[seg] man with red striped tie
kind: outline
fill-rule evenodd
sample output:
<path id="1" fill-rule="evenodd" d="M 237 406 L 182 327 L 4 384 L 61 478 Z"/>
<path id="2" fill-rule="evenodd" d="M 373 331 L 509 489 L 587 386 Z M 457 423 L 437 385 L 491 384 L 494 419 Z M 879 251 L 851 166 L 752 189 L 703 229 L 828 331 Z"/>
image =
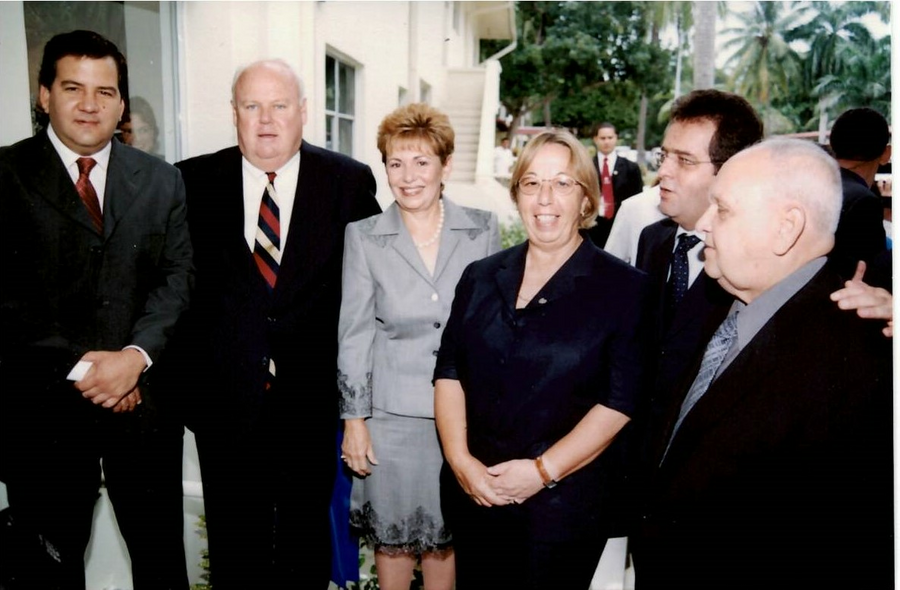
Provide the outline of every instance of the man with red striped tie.
<path id="1" fill-rule="evenodd" d="M 182 394 L 188 405 L 188 425 L 197 435 L 208 530 L 212 581 L 218 589 L 268 587 L 326 588 L 330 578 L 329 503 L 335 474 L 337 325 L 341 291 L 340 278 L 345 224 L 378 213 L 374 179 L 367 165 L 311 145 L 301 139 L 308 112 L 301 80 L 284 61 L 267 59 L 240 69 L 234 79 L 232 103 L 239 145 L 179 163 L 188 192 L 188 218 L 196 253 L 197 297 L 177 343 L 190 366 L 170 374 L 189 377 Z"/>

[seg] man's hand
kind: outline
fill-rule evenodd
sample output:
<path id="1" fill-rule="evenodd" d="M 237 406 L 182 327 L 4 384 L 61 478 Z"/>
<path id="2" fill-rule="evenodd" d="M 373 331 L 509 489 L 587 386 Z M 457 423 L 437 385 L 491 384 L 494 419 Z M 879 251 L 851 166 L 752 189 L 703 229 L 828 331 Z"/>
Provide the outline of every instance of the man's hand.
<path id="1" fill-rule="evenodd" d="M 129 394 L 121 398 L 120 402 L 111 409 L 115 413 L 124 413 L 133 411 L 136 407 L 142 403 L 142 399 L 139 386 L 136 386 Z"/>
<path id="2" fill-rule="evenodd" d="M 146 363 L 142 354 L 137 350 L 131 348 L 120 351 L 89 351 L 80 360 L 92 362 L 92 366 L 82 380 L 75 382 L 75 387 L 82 392 L 82 396 L 105 408 L 114 408 L 122 398 L 134 390 L 141 373 L 146 367 Z"/>
<path id="3" fill-rule="evenodd" d="M 865 262 L 859 261 L 853 280 L 845 281 L 845 287 L 831 294 L 831 299 L 837 303 L 839 308 L 846 310 L 855 310 L 860 318 L 878 319 L 887 320 L 887 326 L 882 330 L 885 336 L 892 337 L 893 298 L 891 293 L 884 289 L 871 286 L 862 281 L 866 267 Z"/>

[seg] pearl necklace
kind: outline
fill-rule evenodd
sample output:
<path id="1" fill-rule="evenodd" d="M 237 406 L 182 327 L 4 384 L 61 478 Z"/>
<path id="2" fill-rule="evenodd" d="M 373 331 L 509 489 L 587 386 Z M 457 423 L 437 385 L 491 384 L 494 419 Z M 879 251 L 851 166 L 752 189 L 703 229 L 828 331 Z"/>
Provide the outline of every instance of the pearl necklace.
<path id="1" fill-rule="evenodd" d="M 444 223 L 445 215 L 443 199 L 439 199 L 440 211 L 440 215 L 437 227 L 430 239 L 424 242 L 414 242 L 417 248 L 422 249 L 429 247 L 439 239 Z"/>

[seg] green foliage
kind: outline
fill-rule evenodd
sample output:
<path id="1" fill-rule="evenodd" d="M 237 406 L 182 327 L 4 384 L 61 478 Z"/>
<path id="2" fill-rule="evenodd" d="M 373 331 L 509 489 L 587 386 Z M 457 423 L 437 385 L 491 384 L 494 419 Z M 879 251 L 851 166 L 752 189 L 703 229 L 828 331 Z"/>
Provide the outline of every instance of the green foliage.
<path id="1" fill-rule="evenodd" d="M 191 585 L 191 590 L 212 590 L 212 586 L 210 583 L 210 565 L 208 548 L 201 550 L 201 561 L 199 565 L 204 573 L 199 576 L 205 582 Z M 202 539 L 208 539 L 208 535 L 205 515 L 201 514 L 196 524 L 195 533 Z"/>
<path id="2" fill-rule="evenodd" d="M 527 240 L 527 234 L 521 221 L 517 219 L 515 221 L 508 223 L 501 223 L 500 227 L 501 241 L 501 247 L 504 249 L 520 244 Z"/>
<path id="3" fill-rule="evenodd" d="M 867 14 L 877 14 L 884 23 L 890 18 L 889 2 L 817 2 L 807 3 L 785 2 L 754 2 L 749 10 L 734 15 L 741 24 L 722 33 L 736 35 L 722 47 L 737 50 L 729 62 L 729 88 L 747 97 L 759 111 L 765 122 L 767 134 L 816 129 L 821 119 L 823 124 L 852 107 L 869 106 L 890 117 L 891 90 L 890 75 L 890 34 L 876 40 L 859 18 Z"/>
<path id="4" fill-rule="evenodd" d="M 650 2 L 517 2 L 517 22 L 519 37 L 517 49 L 502 59 L 501 100 L 509 112 L 516 116 L 534 112 L 545 123 L 543 112 L 550 113 L 550 124 L 577 129 L 582 136 L 590 136 L 593 125 L 607 120 L 616 125 L 624 142 L 631 143 L 637 122 L 638 104 L 642 91 L 652 96 L 669 88 L 673 69 L 671 54 L 649 40 L 649 20 L 646 15 Z"/>

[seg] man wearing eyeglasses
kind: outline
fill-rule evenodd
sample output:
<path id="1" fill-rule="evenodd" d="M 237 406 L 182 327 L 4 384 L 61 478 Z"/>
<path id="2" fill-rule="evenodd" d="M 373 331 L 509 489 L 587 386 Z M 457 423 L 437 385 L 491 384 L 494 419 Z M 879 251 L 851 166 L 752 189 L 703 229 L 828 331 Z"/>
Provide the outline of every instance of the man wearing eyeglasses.
<path id="1" fill-rule="evenodd" d="M 670 391 L 724 318 L 733 299 L 703 272 L 703 236 L 695 230 L 697 222 L 709 205 L 709 190 L 722 164 L 739 151 L 761 140 L 763 133 L 762 123 L 749 103 L 737 95 L 710 89 L 695 91 L 679 99 L 673 107 L 659 158 L 660 211 L 668 217 L 645 228 L 640 236 L 635 265 L 649 274 L 658 291 L 658 341 L 660 353 L 656 385 L 653 389 L 650 408 L 654 417 L 665 409 Z"/>

